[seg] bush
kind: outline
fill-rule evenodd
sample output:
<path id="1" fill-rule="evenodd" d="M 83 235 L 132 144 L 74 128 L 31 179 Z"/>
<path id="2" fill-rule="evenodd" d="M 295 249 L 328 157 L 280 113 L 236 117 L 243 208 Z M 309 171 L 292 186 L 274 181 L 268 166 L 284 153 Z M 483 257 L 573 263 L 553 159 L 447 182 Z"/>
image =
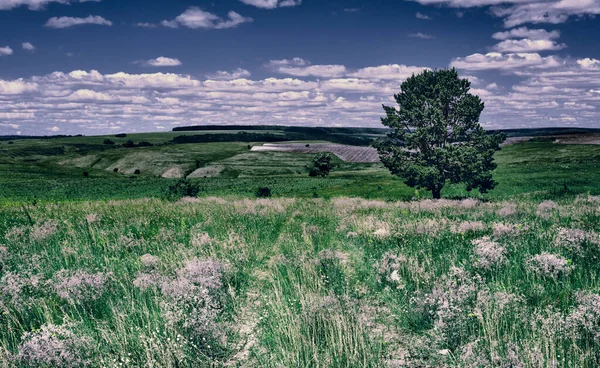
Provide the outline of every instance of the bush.
<path id="1" fill-rule="evenodd" d="M 115 173 L 116 173 L 120 170 L 118 168 L 114 168 L 113 171 Z"/>
<path id="2" fill-rule="evenodd" d="M 119 138 L 123 138 L 127 137 L 127 135 L 123 133 L 119 134 L 116 134 L 115 137 Z"/>
<path id="3" fill-rule="evenodd" d="M 261 198 L 270 198 L 272 195 L 271 191 L 269 187 L 259 187 L 256 193 L 256 197 Z"/>
<path id="4" fill-rule="evenodd" d="M 103 142 L 103 144 L 108 145 L 114 145 L 115 143 L 115 142 L 109 139 L 105 139 Z"/>
<path id="5" fill-rule="evenodd" d="M 135 143 L 131 140 L 129 140 L 125 142 L 122 146 L 126 148 L 131 148 L 135 147 Z"/>
<path id="6" fill-rule="evenodd" d="M 309 171 L 309 176 L 314 177 L 324 177 L 328 176 L 330 172 L 334 167 L 332 163 L 332 157 L 330 153 L 318 153 L 314 158 L 313 163 L 314 167 Z"/>
<path id="7" fill-rule="evenodd" d="M 141 173 L 142 172 L 138 169 L 137 168 L 134 172 L 135 175 L 140 175 Z"/>
<path id="8" fill-rule="evenodd" d="M 89 176 L 89 172 L 85 171 L 84 170 L 83 175 L 84 177 L 88 177 Z"/>
<path id="9" fill-rule="evenodd" d="M 187 179 L 181 179 L 174 184 L 170 185 L 167 190 L 167 196 L 169 199 L 176 200 L 185 197 L 197 197 L 200 191 L 200 186 L 196 183 L 194 183 Z"/>
<path id="10" fill-rule="evenodd" d="M 142 141 L 138 143 L 138 147 L 151 147 L 154 145 L 151 143 L 146 141 Z"/>

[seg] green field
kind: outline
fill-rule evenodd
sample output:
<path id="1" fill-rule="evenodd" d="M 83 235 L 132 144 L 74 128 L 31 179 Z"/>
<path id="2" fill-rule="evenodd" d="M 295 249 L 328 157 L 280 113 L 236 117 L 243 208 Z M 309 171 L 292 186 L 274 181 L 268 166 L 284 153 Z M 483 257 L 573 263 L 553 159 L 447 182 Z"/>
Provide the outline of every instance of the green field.
<path id="1" fill-rule="evenodd" d="M 164 198 L 167 188 L 178 180 L 160 177 L 170 169 L 176 169 L 186 176 L 198 168 L 219 169 L 217 177 L 201 177 L 192 179 L 202 187 L 201 196 L 230 195 L 251 198 L 259 186 L 270 186 L 275 197 L 322 197 L 353 196 L 391 200 L 409 200 L 413 198 L 426 198 L 429 194 L 406 187 L 400 179 L 394 177 L 380 164 L 345 163 L 338 160 L 331 176 L 324 179 L 308 178 L 311 155 L 275 152 L 251 152 L 248 147 L 264 142 L 231 142 L 174 144 L 170 141 L 180 132 L 131 135 L 124 138 L 106 137 L 79 137 L 21 140 L 0 142 L 0 201 L 7 203 L 18 201 L 106 200 L 111 199 Z M 491 194 L 483 196 L 476 192 L 468 193 L 460 186 L 447 186 L 443 192 L 446 198 L 462 198 L 470 196 L 495 200 L 517 197 L 541 199 L 549 199 L 588 193 L 600 195 L 600 173 L 596 168 L 600 162 L 600 145 L 561 145 L 543 140 L 506 146 L 495 156 L 499 166 L 494 176 L 500 184 Z M 153 147 L 121 148 L 127 140 L 151 142 Z M 185 132 L 192 135 L 217 134 L 217 132 Z M 104 139 L 111 139 L 116 145 L 103 145 Z M 284 134 L 274 130 L 270 134 Z"/>
<path id="2" fill-rule="evenodd" d="M 0 141 L 0 367 L 549 367 L 600 367 L 600 173 L 600 145 L 561 145 L 544 138 L 506 146 L 496 154 L 498 187 L 489 194 L 469 193 L 461 186 L 446 186 L 441 201 L 430 201 L 430 193 L 410 188 L 379 164 L 346 163 L 339 160 L 328 178 L 308 177 L 312 155 L 275 152 L 253 152 L 247 147 L 265 142 L 172 143 L 179 132 L 107 137 L 75 137 Z M 200 168 L 212 177 L 190 179 L 200 190 L 197 198 L 175 196 L 168 189 L 181 179 L 160 177 L 174 167 L 186 175 Z M 149 142 L 154 146 L 129 148 L 119 146 L 128 140 Z M 256 199 L 258 187 L 269 187 L 274 198 Z M 210 131 L 185 134 L 222 134 Z M 274 129 L 270 134 L 288 134 Z"/>

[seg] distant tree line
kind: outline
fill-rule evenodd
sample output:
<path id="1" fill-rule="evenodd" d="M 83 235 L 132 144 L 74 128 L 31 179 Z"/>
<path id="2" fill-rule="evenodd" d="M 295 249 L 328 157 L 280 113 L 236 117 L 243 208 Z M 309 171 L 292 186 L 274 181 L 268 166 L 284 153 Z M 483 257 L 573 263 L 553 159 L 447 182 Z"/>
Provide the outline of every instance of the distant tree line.
<path id="1" fill-rule="evenodd" d="M 283 134 L 263 133 L 252 133 L 243 131 L 236 133 L 223 133 L 188 135 L 177 136 L 172 139 L 172 143 L 178 144 L 193 143 L 230 142 L 266 142 L 268 143 L 290 141 L 311 140 L 325 140 L 335 143 L 360 146 L 368 146 L 373 142 L 373 138 L 367 137 L 354 136 L 339 134 L 330 134 L 326 132 L 316 133 L 315 132 L 287 131 Z"/>

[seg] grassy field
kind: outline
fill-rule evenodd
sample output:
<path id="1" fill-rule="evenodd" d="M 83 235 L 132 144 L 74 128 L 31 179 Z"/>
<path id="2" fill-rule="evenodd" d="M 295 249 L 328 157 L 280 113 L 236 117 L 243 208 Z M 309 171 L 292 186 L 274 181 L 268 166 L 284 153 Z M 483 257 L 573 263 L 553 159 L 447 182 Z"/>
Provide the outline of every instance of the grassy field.
<path id="1" fill-rule="evenodd" d="M 213 366 L 298 367 L 466 366 L 471 367 L 597 367 L 600 363 L 600 270 L 597 266 L 600 251 L 600 199 L 594 196 L 556 202 L 505 201 L 485 203 L 474 200 L 451 201 L 389 202 L 347 198 L 315 199 L 226 200 L 214 197 L 170 202 L 155 199 L 51 204 L 0 208 L 0 273 L 0 366 L 181 367 Z"/>
<path id="2" fill-rule="evenodd" d="M 440 201 L 429 200 L 430 194 L 407 187 L 379 164 L 346 163 L 336 158 L 336 167 L 328 178 L 309 178 L 310 154 L 252 151 L 248 148 L 264 142 L 171 143 L 178 132 L 110 137 L 77 137 L 2 141 L 0 145 L 0 367 L 544 367 L 600 367 L 600 183 L 600 145 L 561 145 L 545 139 L 505 146 L 496 156 L 498 187 L 489 194 L 469 193 L 461 186 L 447 186 Z M 198 198 L 172 196 L 168 189 L 180 179 L 160 177 L 170 170 L 196 176 L 189 181 L 200 188 Z M 153 146 L 129 148 L 119 146 L 129 140 L 150 142 Z M 258 187 L 269 187 L 274 198 L 256 199 Z M 116 145 L 104 145 L 104 139 L 115 140 Z"/>
<path id="3" fill-rule="evenodd" d="M 396 200 L 429 197 L 429 192 L 418 192 L 405 186 L 401 180 L 390 175 L 381 164 L 346 163 L 336 159 L 336 167 L 329 178 L 317 179 L 308 177 L 312 155 L 276 152 L 253 152 L 248 148 L 263 142 L 231 142 L 176 144 L 170 143 L 179 132 L 130 135 L 124 138 L 108 137 L 80 137 L 22 140 L 0 142 L 0 201 L 5 203 L 42 201 L 131 199 L 136 198 L 163 198 L 167 190 L 178 179 L 167 179 L 160 177 L 169 172 L 176 172 L 185 177 L 199 169 L 198 175 L 192 175 L 202 189 L 200 196 L 224 196 L 253 197 L 259 186 L 269 186 L 275 197 L 321 197 L 354 196 L 377 199 Z M 600 187 L 594 184 L 600 181 L 600 173 L 596 168 L 600 161 L 600 145 L 561 145 L 542 140 L 538 142 L 527 142 L 506 146 L 495 156 L 499 165 L 494 177 L 501 185 L 486 197 L 476 193 L 468 193 L 460 186 L 447 186 L 443 192 L 446 198 L 463 198 L 470 196 L 495 200 L 517 197 L 528 199 L 555 199 L 589 193 L 600 194 Z M 151 142 L 153 147 L 121 148 L 127 140 Z M 185 134 L 216 134 L 216 132 L 186 132 Z M 103 145 L 104 139 L 111 139 L 116 145 Z"/>

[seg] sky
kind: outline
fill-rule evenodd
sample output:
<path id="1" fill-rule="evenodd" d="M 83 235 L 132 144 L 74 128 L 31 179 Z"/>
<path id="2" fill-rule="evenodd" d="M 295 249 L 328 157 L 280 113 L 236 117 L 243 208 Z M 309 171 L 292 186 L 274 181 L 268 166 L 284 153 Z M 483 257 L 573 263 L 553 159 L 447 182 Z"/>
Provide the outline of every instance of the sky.
<path id="1" fill-rule="evenodd" d="M 457 67 L 461 76 L 473 82 L 471 92 L 480 96 L 486 107 L 480 121 L 487 129 L 551 127 L 600 127 L 600 0 L 159 0 L 0 0 L 0 135 L 107 134 L 126 132 L 168 131 L 177 126 L 242 124 L 353 127 L 381 127 L 382 105 L 395 105 L 393 95 L 400 92 L 400 84 L 407 78 L 426 69 Z"/>

